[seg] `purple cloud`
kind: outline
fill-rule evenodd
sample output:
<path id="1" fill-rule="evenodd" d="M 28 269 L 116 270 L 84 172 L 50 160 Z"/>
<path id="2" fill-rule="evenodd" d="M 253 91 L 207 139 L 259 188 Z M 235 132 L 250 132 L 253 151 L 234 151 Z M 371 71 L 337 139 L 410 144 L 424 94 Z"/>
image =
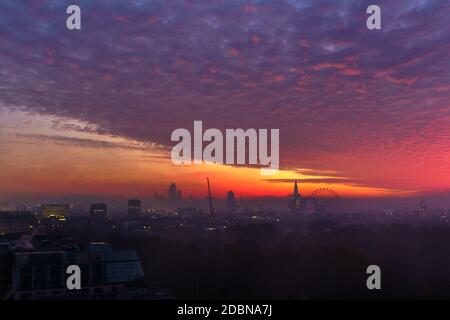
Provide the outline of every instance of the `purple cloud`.
<path id="1" fill-rule="evenodd" d="M 449 174 L 450 134 L 450 31 L 448 19 L 450 7 L 445 1 L 377 1 L 382 9 L 382 31 L 368 31 L 365 26 L 367 1 L 298 1 L 290 0 L 268 1 L 77 1 L 82 9 L 82 31 L 71 32 L 65 29 L 65 9 L 72 1 L 19 1 L 3 0 L 0 5 L 1 76 L 0 83 L 0 104 L 11 108 L 78 119 L 95 125 L 100 131 L 141 141 L 170 145 L 170 134 L 175 128 L 192 126 L 193 120 L 203 120 L 205 126 L 221 128 L 281 128 L 281 163 L 284 168 L 302 167 L 338 170 L 348 176 L 376 181 L 381 178 L 370 170 L 397 164 L 433 168 Z"/>

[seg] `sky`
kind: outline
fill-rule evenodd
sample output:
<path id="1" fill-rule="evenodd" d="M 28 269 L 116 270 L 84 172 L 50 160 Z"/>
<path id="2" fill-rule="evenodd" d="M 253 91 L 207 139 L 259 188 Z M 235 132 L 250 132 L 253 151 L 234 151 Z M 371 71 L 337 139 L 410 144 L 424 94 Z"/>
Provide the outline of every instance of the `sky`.
<path id="1" fill-rule="evenodd" d="M 300 190 L 305 196 L 319 188 L 331 188 L 343 197 L 395 197 L 429 195 L 449 201 L 450 194 L 450 2 L 418 0 L 376 1 L 382 12 L 382 30 L 368 30 L 366 9 L 373 1 L 217 0 L 118 1 L 110 0 L 1 0 L 0 5 L 0 198 L 75 194 L 124 197 L 143 197 L 166 191 L 171 182 L 176 182 L 185 195 L 204 196 L 206 192 L 206 177 L 210 177 L 216 197 L 224 197 L 229 189 L 244 197 L 285 196 L 292 192 L 293 181 L 300 180 Z M 178 128 L 193 129 L 193 120 L 202 120 L 204 128 L 276 128 L 280 129 L 280 170 L 276 176 L 261 176 L 258 168 L 247 166 L 205 165 L 173 165 L 170 156 L 172 131 Z M 70 31 L 66 28 L 66 7 L 71 4 L 80 5 L 82 17 L 82 30 Z"/>

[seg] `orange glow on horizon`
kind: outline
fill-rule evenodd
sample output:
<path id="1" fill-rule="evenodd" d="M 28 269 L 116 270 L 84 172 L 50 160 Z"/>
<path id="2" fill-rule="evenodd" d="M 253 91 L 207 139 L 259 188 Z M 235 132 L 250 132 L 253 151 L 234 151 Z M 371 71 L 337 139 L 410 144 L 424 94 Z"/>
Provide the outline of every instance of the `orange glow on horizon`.
<path id="1" fill-rule="evenodd" d="M 286 197 L 292 193 L 294 180 L 298 180 L 301 194 L 307 196 L 318 188 L 330 188 L 343 197 L 390 197 L 416 195 L 416 190 L 395 187 L 382 188 L 365 184 L 357 184 L 345 178 L 337 177 L 331 169 L 328 173 L 315 172 L 309 175 L 308 170 L 298 169 L 293 171 L 279 170 L 277 174 L 272 176 L 262 176 L 259 168 L 219 165 L 174 165 L 171 161 L 167 150 L 147 148 L 145 144 L 135 141 L 88 132 L 54 130 L 51 125 L 52 119 L 36 118 L 31 117 L 36 124 L 29 130 L 30 134 L 24 135 L 13 132 L 0 132 L 0 143 L 9 151 L 0 158 L 1 174 L 0 192 L 6 194 L 99 195 L 125 197 L 131 196 L 150 197 L 156 192 L 165 194 L 170 183 L 175 182 L 182 191 L 184 196 L 205 197 L 207 192 L 206 185 L 206 177 L 210 177 L 214 196 L 218 198 L 225 198 L 227 192 L 231 190 L 239 197 Z M 11 121 L 20 123 L 29 122 L 31 118 L 25 115 L 15 115 Z M 396 170 L 398 178 L 403 175 L 406 179 L 411 176 L 407 170 L 385 168 L 385 170 Z M 329 183 L 323 181 L 328 179 L 333 181 Z"/>

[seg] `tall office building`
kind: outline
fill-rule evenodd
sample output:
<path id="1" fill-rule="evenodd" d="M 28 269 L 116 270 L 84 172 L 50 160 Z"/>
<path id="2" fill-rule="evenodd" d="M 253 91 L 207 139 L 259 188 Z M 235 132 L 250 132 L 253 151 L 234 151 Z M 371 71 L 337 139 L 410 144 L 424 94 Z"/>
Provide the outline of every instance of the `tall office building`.
<path id="1" fill-rule="evenodd" d="M 175 183 L 171 183 L 168 190 L 168 194 L 169 206 L 173 208 L 174 208 L 180 205 L 181 195 L 181 191 L 179 188 L 178 191 Z"/>
<path id="2" fill-rule="evenodd" d="M 141 200 L 137 199 L 132 199 L 128 200 L 128 214 L 131 216 L 137 216 L 141 214 Z"/>
<path id="3" fill-rule="evenodd" d="M 229 191 L 227 195 L 227 212 L 233 214 L 237 212 L 237 205 L 234 193 L 232 192 L 234 191 Z"/>
<path id="4" fill-rule="evenodd" d="M 178 195 L 176 185 L 175 183 L 171 183 L 168 190 L 168 198 L 170 202 L 172 202 L 177 201 L 178 197 Z"/>

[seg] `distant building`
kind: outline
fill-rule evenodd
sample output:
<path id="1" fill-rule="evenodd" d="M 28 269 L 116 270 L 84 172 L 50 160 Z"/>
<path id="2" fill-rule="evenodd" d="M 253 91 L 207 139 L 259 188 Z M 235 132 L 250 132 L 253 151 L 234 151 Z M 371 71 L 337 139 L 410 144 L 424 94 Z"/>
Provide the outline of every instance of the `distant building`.
<path id="1" fill-rule="evenodd" d="M 10 212 L 5 212 L 1 211 L 0 214 L 0 235 L 12 233 L 20 233 L 29 231 L 35 227 L 37 223 L 36 218 L 29 212 L 16 211 Z"/>
<path id="2" fill-rule="evenodd" d="M 417 215 L 422 218 L 426 218 L 427 216 L 427 208 L 423 199 L 421 199 L 418 206 L 416 210 Z"/>
<path id="3" fill-rule="evenodd" d="M 69 217 L 70 212 L 70 208 L 69 205 L 65 204 L 42 204 L 41 206 L 42 216 L 45 218 L 55 218 L 59 220 L 64 220 Z"/>
<path id="4" fill-rule="evenodd" d="M 178 197 L 176 185 L 175 183 L 171 183 L 168 190 L 168 198 L 170 202 L 172 202 L 177 201 Z"/>
<path id="5" fill-rule="evenodd" d="M 168 190 L 168 194 L 169 206 L 173 208 L 175 208 L 178 206 L 179 206 L 181 199 L 182 199 L 181 190 L 177 189 L 176 185 L 175 183 L 171 183 Z"/>
<path id="6" fill-rule="evenodd" d="M 237 203 L 233 191 L 229 191 L 227 195 L 227 212 L 233 214 L 237 212 Z"/>
<path id="7" fill-rule="evenodd" d="M 10 206 L 9 202 L 5 201 L 0 201 L 0 211 L 9 211 L 11 209 Z"/>
<path id="8" fill-rule="evenodd" d="M 298 190 L 298 186 L 297 181 L 295 181 L 293 194 L 292 195 L 289 199 L 288 204 L 288 213 L 291 214 L 301 214 L 303 211 L 304 206 L 303 205 L 301 195 Z"/>
<path id="9" fill-rule="evenodd" d="M 91 204 L 90 209 L 90 216 L 96 218 L 105 218 L 107 215 L 107 205 L 102 203 L 98 203 L 100 204 Z"/>
<path id="10" fill-rule="evenodd" d="M 132 199 L 128 200 L 128 215 L 131 216 L 138 216 L 140 215 L 142 210 L 141 207 L 141 200 L 137 199 Z"/>

